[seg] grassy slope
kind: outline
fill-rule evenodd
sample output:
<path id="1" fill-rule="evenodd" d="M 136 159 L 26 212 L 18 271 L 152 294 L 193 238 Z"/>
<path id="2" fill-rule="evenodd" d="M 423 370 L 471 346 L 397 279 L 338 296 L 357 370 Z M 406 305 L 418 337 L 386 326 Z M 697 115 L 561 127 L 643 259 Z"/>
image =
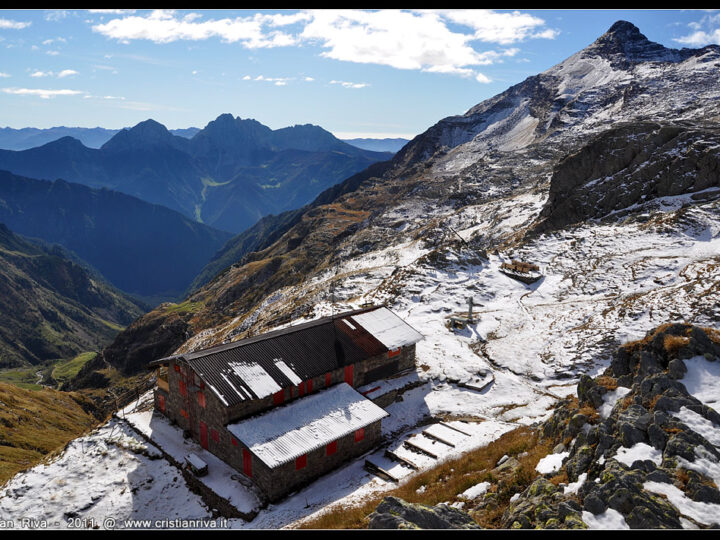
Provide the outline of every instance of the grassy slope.
<path id="1" fill-rule="evenodd" d="M 444 502 L 462 501 L 457 496 L 478 483 L 487 481 L 492 484 L 489 491 L 497 494 L 498 507 L 492 511 L 472 516 L 485 528 L 499 528 L 499 521 L 512 496 L 526 489 L 538 475 L 535 471 L 536 464 L 552 450 L 547 442 L 539 443 L 537 431 L 527 427 L 521 427 L 505 434 L 487 446 L 467 453 L 456 459 L 445 462 L 430 470 L 413 477 L 395 489 L 370 496 L 363 504 L 328 512 L 301 524 L 302 529 L 337 529 L 366 528 L 369 522 L 368 517 L 385 496 L 395 496 L 412 503 L 434 505 Z M 519 468 L 500 481 L 490 472 L 504 454 L 516 458 L 521 464 Z"/>
<path id="2" fill-rule="evenodd" d="M 80 402 L 89 407 L 89 401 L 78 394 L 45 389 L 36 391 L 23 389 L 13 385 L 0 383 L 0 484 L 4 483 L 19 471 L 26 469 L 38 463 L 48 454 L 62 447 L 70 441 L 98 424 L 98 420 L 81 408 Z"/>

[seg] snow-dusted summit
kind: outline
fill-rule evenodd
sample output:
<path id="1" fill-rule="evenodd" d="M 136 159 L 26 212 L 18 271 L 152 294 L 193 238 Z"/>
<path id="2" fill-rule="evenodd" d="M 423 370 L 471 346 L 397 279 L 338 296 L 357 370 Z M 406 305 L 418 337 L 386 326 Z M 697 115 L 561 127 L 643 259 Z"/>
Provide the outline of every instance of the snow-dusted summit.
<path id="1" fill-rule="evenodd" d="M 465 144 L 464 152 L 474 154 L 473 160 L 497 150 L 504 151 L 520 149 L 549 138 L 575 137 L 589 130 L 597 130 L 619 121 L 706 118 L 717 116 L 719 91 L 717 74 L 720 63 L 720 47 L 712 45 L 699 49 L 671 49 L 650 41 L 631 22 L 619 21 L 589 46 L 542 73 L 531 77 L 500 94 L 473 107 L 463 115 L 445 118 L 413 140 L 398 154 L 401 160 L 409 164 L 428 159 L 439 151 L 446 151 Z M 442 158 L 445 170 L 454 170 L 471 159 L 453 155 Z"/>

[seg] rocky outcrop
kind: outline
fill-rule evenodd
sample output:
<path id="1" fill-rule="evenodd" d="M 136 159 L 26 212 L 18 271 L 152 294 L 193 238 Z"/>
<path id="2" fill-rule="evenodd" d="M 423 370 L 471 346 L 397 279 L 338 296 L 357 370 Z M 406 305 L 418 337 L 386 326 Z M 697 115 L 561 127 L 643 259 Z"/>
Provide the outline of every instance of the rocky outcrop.
<path id="1" fill-rule="evenodd" d="M 704 197 L 720 197 L 720 157 L 716 150 L 720 140 L 720 130 L 709 127 L 690 127 L 677 124 L 633 123 L 605 131 L 579 150 L 560 161 L 555 168 L 552 176 L 548 201 L 542 211 L 536 229 L 540 231 L 559 228 L 569 224 L 606 217 L 619 217 L 642 208 L 655 199 L 696 193 L 714 188 L 719 189 L 703 193 Z"/>
<path id="2" fill-rule="evenodd" d="M 470 515 L 462 511 L 444 504 L 433 506 L 418 504 L 412 504 L 395 497 L 385 497 L 370 517 L 369 529 L 477 529 L 481 528 Z"/>
<path id="3" fill-rule="evenodd" d="M 684 324 L 669 324 L 654 329 L 641 340 L 620 347 L 606 372 L 598 378 L 583 377 L 578 385 L 577 400 L 567 400 L 559 404 L 554 414 L 542 427 L 545 439 L 565 441 L 570 451 L 559 474 L 565 473 L 575 489 L 559 488 L 541 476 L 515 501 L 510 504 L 503 518 L 505 527 L 526 528 L 572 528 L 581 526 L 584 514 L 603 515 L 610 509 L 621 514 L 629 528 L 680 528 L 693 520 L 692 515 L 684 515 L 683 503 L 676 506 L 670 500 L 647 488 L 648 483 L 679 489 L 689 501 L 718 504 L 720 494 L 715 479 L 707 476 L 709 469 L 692 465 L 701 457 L 717 464 L 720 460 L 720 449 L 675 414 L 686 408 L 716 427 L 720 426 L 720 413 L 690 394 L 681 379 L 688 369 L 683 360 L 700 357 L 710 362 L 720 361 L 720 331 Z M 693 524 L 702 528 L 720 525 L 720 519 L 706 518 Z M 641 449 L 636 459 L 626 457 L 630 448 Z M 562 514 L 574 510 L 569 523 Z"/>

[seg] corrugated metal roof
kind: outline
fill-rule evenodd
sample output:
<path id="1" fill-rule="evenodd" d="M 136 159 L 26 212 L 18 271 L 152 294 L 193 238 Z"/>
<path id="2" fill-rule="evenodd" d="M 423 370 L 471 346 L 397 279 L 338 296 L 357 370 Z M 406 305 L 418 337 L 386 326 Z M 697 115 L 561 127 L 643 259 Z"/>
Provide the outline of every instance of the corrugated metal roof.
<path id="1" fill-rule="evenodd" d="M 375 334 L 384 335 L 385 342 L 397 343 L 400 335 L 406 343 L 413 343 L 423 337 L 386 308 L 372 308 L 368 310 L 359 310 L 317 320 L 205 350 L 182 355 L 192 368 L 226 405 L 234 405 L 246 400 L 263 398 L 280 390 L 337 369 L 383 353 L 398 346 L 387 347 Z M 372 331 L 356 318 L 376 311 L 383 311 L 382 316 L 360 319 L 369 323 Z M 391 325 L 390 329 L 383 329 L 383 321 Z M 401 326 L 407 327 L 403 333 Z"/>
<path id="2" fill-rule="evenodd" d="M 227 426 L 229 431 L 270 468 L 274 468 L 386 417 L 388 413 L 360 394 L 346 383 L 341 383 L 323 391 L 298 400 L 287 406 L 274 409 L 267 413 Z"/>
<path id="3" fill-rule="evenodd" d="M 384 345 L 389 349 L 393 349 L 418 342 L 424 337 L 421 334 L 387 308 L 382 307 L 374 310 L 354 315 L 350 317 L 352 321 L 358 323 Z"/>

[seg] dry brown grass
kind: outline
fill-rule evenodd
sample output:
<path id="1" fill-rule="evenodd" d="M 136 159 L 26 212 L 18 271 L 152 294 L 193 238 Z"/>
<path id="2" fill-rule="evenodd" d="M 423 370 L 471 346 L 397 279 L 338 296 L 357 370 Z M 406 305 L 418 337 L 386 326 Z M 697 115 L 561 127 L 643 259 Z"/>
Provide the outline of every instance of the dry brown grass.
<path id="1" fill-rule="evenodd" d="M 682 491 L 686 491 L 687 485 L 690 479 L 688 472 L 684 469 L 680 468 L 676 470 L 676 477 L 680 483 L 680 488 Z"/>
<path id="2" fill-rule="evenodd" d="M 716 344 L 720 344 L 720 330 L 708 327 L 702 327 L 702 328 L 710 339 Z"/>
<path id="3" fill-rule="evenodd" d="M 621 402 L 621 410 L 626 410 L 633 402 L 633 398 L 630 396 L 626 396 Z"/>
<path id="4" fill-rule="evenodd" d="M 98 425 L 98 420 L 83 410 L 92 406 L 88 399 L 77 393 L 69 393 L 48 389 L 35 391 L 22 389 L 12 385 L 0 383 L 0 486 L 16 473 L 39 463 L 44 457 L 65 446 L 68 442 Z"/>
<path id="5" fill-rule="evenodd" d="M 618 386 L 617 379 L 609 376 L 600 376 L 595 378 L 595 382 L 599 385 L 605 388 L 610 391 L 616 390 Z"/>
<path id="6" fill-rule="evenodd" d="M 346 529 L 367 527 L 369 516 L 385 496 L 398 497 L 409 502 L 432 505 L 455 500 L 460 493 L 483 481 L 491 482 L 490 491 L 497 493 L 499 507 L 475 517 L 479 524 L 488 528 L 500 527 L 499 521 L 512 495 L 525 489 L 536 477 L 535 467 L 540 459 L 551 451 L 551 441 L 539 442 L 537 431 L 527 427 L 521 427 L 505 434 L 487 446 L 467 453 L 457 459 L 445 462 L 428 471 L 421 473 L 394 489 L 373 495 L 357 507 L 341 507 L 302 524 L 302 529 Z M 503 455 L 513 456 L 520 462 L 520 466 L 500 483 L 490 472 Z M 424 486 L 424 490 L 419 494 L 417 490 Z"/>
<path id="7" fill-rule="evenodd" d="M 666 335 L 663 340 L 663 347 L 665 351 L 668 356 L 676 356 L 679 349 L 689 343 L 689 338 L 684 336 Z"/>
<path id="8" fill-rule="evenodd" d="M 662 396 L 662 394 L 658 394 L 650 400 L 648 408 L 650 410 L 654 410 L 655 407 L 657 403 Z"/>
<path id="9" fill-rule="evenodd" d="M 563 469 L 560 473 L 554 476 L 548 480 L 556 486 L 557 486 L 562 483 L 564 484 L 568 484 L 569 483 L 569 479 L 567 475 L 567 473 L 565 469 Z"/>

